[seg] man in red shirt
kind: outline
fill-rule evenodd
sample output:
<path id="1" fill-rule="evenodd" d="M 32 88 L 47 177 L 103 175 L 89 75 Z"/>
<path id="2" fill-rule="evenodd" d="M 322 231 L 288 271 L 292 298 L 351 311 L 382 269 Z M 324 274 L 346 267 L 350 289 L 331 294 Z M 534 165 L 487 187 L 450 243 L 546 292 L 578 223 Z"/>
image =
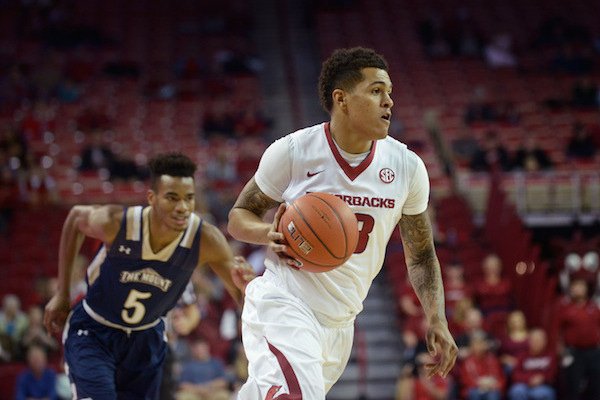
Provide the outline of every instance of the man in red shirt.
<path id="1" fill-rule="evenodd" d="M 483 277 L 479 281 L 475 283 L 475 296 L 477 303 L 485 318 L 488 319 L 492 314 L 501 313 L 505 315 L 512 309 L 513 303 L 513 297 L 512 286 L 509 280 L 502 276 L 502 261 L 497 254 L 488 254 L 482 262 Z"/>
<path id="2" fill-rule="evenodd" d="M 600 399 L 600 309 L 597 304 L 589 299 L 588 290 L 588 285 L 585 280 L 577 279 L 570 282 L 569 297 L 560 301 L 558 306 L 556 322 L 561 344 L 564 348 L 563 367 L 565 367 L 567 391 L 566 395 L 571 399 L 578 399 L 584 382 L 587 381 L 587 399 Z"/>
<path id="3" fill-rule="evenodd" d="M 499 360 L 496 355 L 489 350 L 489 344 L 485 332 L 481 331 L 477 331 L 472 334 L 470 338 L 470 353 L 460 366 L 460 378 L 463 397 L 470 400 L 501 400 L 506 381 Z"/>
<path id="4" fill-rule="evenodd" d="M 542 400 L 554 400 L 556 397 L 555 391 L 552 385 L 555 379 L 556 371 L 556 362 L 555 355 L 546 349 L 547 341 L 547 336 L 545 331 L 541 329 L 532 329 L 529 333 L 529 348 L 527 352 L 519 357 L 512 376 L 512 380 L 513 384 L 509 391 L 509 400 L 525 400 L 529 399 Z"/>

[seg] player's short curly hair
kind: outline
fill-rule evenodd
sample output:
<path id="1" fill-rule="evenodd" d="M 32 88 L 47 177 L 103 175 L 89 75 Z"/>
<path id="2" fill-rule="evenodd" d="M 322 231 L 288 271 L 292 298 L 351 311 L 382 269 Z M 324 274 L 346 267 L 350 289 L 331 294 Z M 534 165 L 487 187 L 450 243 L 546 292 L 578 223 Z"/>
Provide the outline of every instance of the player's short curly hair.
<path id="1" fill-rule="evenodd" d="M 149 164 L 151 184 L 153 188 L 156 188 L 156 184 L 159 178 L 163 175 L 167 175 L 175 177 L 193 177 L 197 169 L 197 165 L 187 156 L 181 153 L 167 153 L 158 155 L 150 160 Z"/>
<path id="2" fill-rule="evenodd" d="M 364 68 L 376 68 L 388 71 L 388 65 L 383 56 L 371 49 L 360 47 L 348 48 L 335 50 L 329 58 L 323 62 L 318 85 L 321 105 L 329 114 L 333 107 L 332 92 L 336 89 L 350 90 L 364 78 L 361 71 Z"/>

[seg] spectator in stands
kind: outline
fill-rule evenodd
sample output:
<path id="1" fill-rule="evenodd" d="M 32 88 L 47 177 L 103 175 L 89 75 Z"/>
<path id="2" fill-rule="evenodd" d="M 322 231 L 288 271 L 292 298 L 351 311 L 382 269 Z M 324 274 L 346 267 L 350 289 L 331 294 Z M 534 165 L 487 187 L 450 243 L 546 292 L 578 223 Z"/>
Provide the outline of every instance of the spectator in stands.
<path id="1" fill-rule="evenodd" d="M 464 118 L 465 123 L 470 124 L 477 122 L 490 122 L 495 121 L 497 117 L 495 108 L 490 100 L 489 101 L 487 90 L 481 86 L 477 86 L 474 91 L 471 99 L 467 106 Z"/>
<path id="2" fill-rule="evenodd" d="M 43 309 L 39 306 L 33 306 L 29 309 L 28 316 L 28 325 L 25 331 L 20 345 L 25 349 L 29 348 L 34 345 L 43 348 L 47 355 L 58 350 L 59 346 L 57 341 L 53 336 L 48 333 L 43 325 Z"/>
<path id="3" fill-rule="evenodd" d="M 21 303 L 19 298 L 13 294 L 8 294 L 4 296 L 2 304 L 2 310 L 0 310 L 0 340 L 4 343 L 2 347 L 9 353 L 11 359 L 20 358 L 20 344 L 28 324 L 27 316 L 21 311 Z"/>
<path id="4" fill-rule="evenodd" d="M 168 339 L 168 343 L 167 352 L 163 366 L 163 371 L 159 398 L 162 400 L 174 400 L 177 387 L 177 383 L 175 377 L 180 366 L 180 362 L 185 361 L 180 352 L 189 353 L 188 337 L 193 330 L 197 327 L 200 322 L 200 313 L 196 303 L 195 291 L 192 283 L 188 282 L 185 290 L 178 301 L 176 307 L 167 314 L 166 334 Z"/>
<path id="5" fill-rule="evenodd" d="M 572 88 L 572 98 L 571 100 L 573 107 L 580 108 L 585 108 L 598 107 L 600 104 L 600 91 L 598 85 L 587 75 L 576 81 Z"/>
<path id="6" fill-rule="evenodd" d="M 105 142 L 105 131 L 100 129 L 92 130 L 90 143 L 81 151 L 81 162 L 79 166 L 79 171 L 95 171 L 102 172 L 106 177 L 112 180 L 128 180 L 133 179 L 142 180 L 147 178 L 149 174 L 146 167 L 140 167 L 132 159 L 118 157 Z"/>
<path id="7" fill-rule="evenodd" d="M 563 293 L 568 293 L 569 284 L 572 279 L 584 279 L 588 284 L 589 292 L 592 299 L 600 305 L 600 258 L 598 252 L 589 250 L 597 247 L 593 240 L 588 244 L 588 248 L 583 247 L 578 249 L 580 253 L 573 251 L 567 254 L 564 258 L 564 267 L 559 276 L 560 284 Z M 574 249 L 576 249 L 578 245 L 572 245 Z M 600 242 L 600 236 L 596 240 Z"/>
<path id="8" fill-rule="evenodd" d="M 7 160 L 12 171 L 13 175 L 16 179 L 20 178 L 20 173 L 28 169 L 28 162 L 29 146 L 27 138 L 24 133 L 20 132 L 10 125 L 7 125 L 2 128 L 2 134 L 0 138 L 0 148 L 5 152 Z"/>
<path id="9" fill-rule="evenodd" d="M 504 146 L 499 139 L 495 131 L 488 131 L 484 139 L 482 148 L 478 151 L 475 154 L 471 160 L 470 165 L 471 170 L 478 172 L 487 172 L 499 170 L 503 171 L 507 171 L 511 168 L 511 163 L 507 149 Z"/>
<path id="10" fill-rule="evenodd" d="M 480 310 L 474 307 L 467 311 L 465 321 L 464 332 L 456 338 L 456 342 L 459 349 L 459 353 L 458 357 L 463 360 L 470 356 L 472 336 L 476 334 L 483 334 L 490 348 L 496 347 L 496 340 L 489 333 L 484 330 L 484 321 L 483 316 Z"/>
<path id="11" fill-rule="evenodd" d="M 15 210 L 19 207 L 19 189 L 8 165 L 8 161 L 6 157 L 6 152 L 0 148 L 0 235 L 8 235 L 10 224 Z"/>
<path id="12" fill-rule="evenodd" d="M 193 359 L 183 364 L 179 381 L 179 389 L 177 395 L 177 400 L 229 400 L 228 382 L 226 378 L 226 372 L 223 363 L 219 360 L 211 357 L 210 346 L 206 340 L 200 338 L 193 341 L 191 347 Z"/>
<path id="13" fill-rule="evenodd" d="M 456 302 L 452 316 L 449 320 L 449 327 L 451 332 L 453 336 L 457 338 L 465 333 L 467 326 L 467 316 L 469 312 L 474 306 L 473 301 L 471 297 L 467 298 L 464 298 Z"/>
<path id="14" fill-rule="evenodd" d="M 237 137 L 244 138 L 242 137 L 260 136 L 264 134 L 271 123 L 257 110 L 250 107 L 243 112 L 235 121 L 234 130 Z"/>
<path id="15" fill-rule="evenodd" d="M 56 373 L 52 368 L 48 367 L 47 356 L 43 347 L 36 345 L 32 345 L 27 352 L 27 358 L 28 368 L 20 374 L 17 380 L 15 400 L 58 400 L 56 392 Z"/>
<path id="16" fill-rule="evenodd" d="M 534 136 L 532 135 L 527 135 L 516 152 L 513 163 L 513 168 L 528 172 L 532 172 L 550 169 L 553 165 L 553 164 L 548 155 L 538 144 Z"/>
<path id="17" fill-rule="evenodd" d="M 28 171 L 26 193 L 26 199 L 29 204 L 33 206 L 37 206 L 47 204 L 57 204 L 59 201 L 58 189 L 56 179 L 51 175 L 50 170 L 54 161 L 50 156 L 37 156 L 31 155 L 29 163 L 30 167 Z"/>
<path id="18" fill-rule="evenodd" d="M 395 400 L 441 400 L 448 399 L 450 394 L 452 383 L 451 377 L 442 378 L 438 375 L 431 377 L 427 377 L 426 365 L 433 362 L 433 358 L 426 352 L 422 352 L 417 355 L 416 360 L 416 374 L 401 376 L 397 383 Z"/>
<path id="19" fill-rule="evenodd" d="M 570 282 L 569 291 L 569 296 L 559 302 L 555 315 L 556 328 L 562 349 L 562 365 L 564 369 L 566 380 L 566 396 L 570 399 L 575 400 L 580 399 L 583 385 L 587 385 L 586 399 L 600 399 L 600 308 L 597 304 L 590 300 L 588 292 L 589 288 L 585 280 L 581 279 L 575 279 Z"/>
<path id="20" fill-rule="evenodd" d="M 586 126 L 582 122 L 578 122 L 573 125 L 572 135 L 568 142 L 566 156 L 573 160 L 582 160 L 584 161 L 593 159 L 597 152 L 597 145 Z"/>
<path id="21" fill-rule="evenodd" d="M 512 286 L 508 279 L 502 277 L 502 262 L 499 256 L 493 253 L 486 256 L 482 262 L 483 278 L 475 283 L 475 295 L 476 303 L 481 310 L 487 321 L 492 314 L 499 313 L 506 315 L 513 307 Z"/>
<path id="22" fill-rule="evenodd" d="M 528 348 L 525 353 L 520 356 L 517 361 L 512 376 L 512 385 L 509 390 L 508 395 L 509 400 L 553 400 L 557 397 L 553 386 L 555 382 L 556 372 L 556 359 L 555 354 L 547 349 L 547 337 L 546 332 L 542 329 L 532 329 L 529 334 L 528 343 Z"/>
<path id="23" fill-rule="evenodd" d="M 488 65 L 493 68 L 497 68 L 516 67 L 518 63 L 512 48 L 512 37 L 507 33 L 495 35 L 489 43 L 485 46 L 484 50 L 485 60 Z"/>
<path id="24" fill-rule="evenodd" d="M 473 158 L 481 149 L 478 140 L 466 129 L 461 129 L 457 137 L 451 140 L 451 150 L 455 163 L 459 166 L 468 167 L 470 162 Z"/>
<path id="25" fill-rule="evenodd" d="M 81 163 L 78 168 L 81 172 L 90 171 L 97 171 L 104 169 L 109 173 L 113 170 L 116 160 L 116 156 L 110 148 L 104 141 L 103 129 L 95 129 L 91 131 L 90 142 L 81 152 Z"/>
<path id="26" fill-rule="evenodd" d="M 24 114 L 19 126 L 21 132 L 25 140 L 29 143 L 42 141 L 46 132 L 54 132 L 56 128 L 56 123 L 55 119 L 56 107 L 45 101 L 37 101 L 31 106 L 24 106 L 20 111 Z"/>
<path id="27" fill-rule="evenodd" d="M 226 105 L 222 102 L 218 102 L 213 103 L 211 108 L 207 110 L 203 118 L 202 129 L 202 136 L 209 138 L 216 135 L 218 136 L 231 137 L 234 133 L 235 121 Z"/>
<path id="28" fill-rule="evenodd" d="M 469 356 L 464 360 L 460 366 L 460 377 L 463 397 L 470 400 L 501 400 L 505 385 L 505 378 L 499 361 L 495 354 L 489 350 L 489 345 L 484 332 L 479 331 L 472 334 L 469 349 Z"/>
<path id="29" fill-rule="evenodd" d="M 444 270 L 445 274 L 444 285 L 444 289 L 446 305 L 446 313 L 449 319 L 453 318 L 455 307 L 458 302 L 464 299 L 472 297 L 472 288 L 466 284 L 464 277 L 464 267 L 459 263 L 450 263 Z"/>
<path id="30" fill-rule="evenodd" d="M 234 184 L 238 179 L 235 161 L 235 154 L 226 146 L 221 146 L 217 148 L 208 162 L 205 171 L 205 176 L 213 189 L 220 189 Z"/>
<path id="31" fill-rule="evenodd" d="M 507 376 L 510 376 L 516 364 L 519 357 L 526 352 L 529 347 L 528 338 L 528 333 L 526 317 L 522 311 L 517 310 L 510 313 L 507 318 L 506 325 L 506 331 L 503 335 L 499 337 L 500 342 L 499 353 L 502 366 Z"/>
<path id="32" fill-rule="evenodd" d="M 418 31 L 422 43 L 428 56 L 435 58 L 440 58 L 448 56 L 451 54 L 451 48 L 450 43 L 444 22 L 441 16 L 435 12 L 430 14 L 427 18 L 419 23 Z"/>

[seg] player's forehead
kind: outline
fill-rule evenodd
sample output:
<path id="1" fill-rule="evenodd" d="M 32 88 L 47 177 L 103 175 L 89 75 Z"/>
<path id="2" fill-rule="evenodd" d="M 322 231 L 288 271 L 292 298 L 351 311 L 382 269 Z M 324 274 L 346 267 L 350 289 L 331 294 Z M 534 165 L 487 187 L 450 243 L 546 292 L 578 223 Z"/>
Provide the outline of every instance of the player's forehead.
<path id="1" fill-rule="evenodd" d="M 364 79 L 358 84 L 365 87 L 380 85 L 384 86 L 387 88 L 391 89 L 393 85 L 390 77 L 387 71 L 383 69 L 371 67 L 362 68 L 361 72 Z"/>
<path id="2" fill-rule="evenodd" d="M 163 174 L 159 177 L 156 182 L 156 188 L 157 192 L 162 194 L 173 193 L 178 195 L 185 196 L 189 194 L 193 194 L 195 191 L 194 177 L 177 177 Z"/>

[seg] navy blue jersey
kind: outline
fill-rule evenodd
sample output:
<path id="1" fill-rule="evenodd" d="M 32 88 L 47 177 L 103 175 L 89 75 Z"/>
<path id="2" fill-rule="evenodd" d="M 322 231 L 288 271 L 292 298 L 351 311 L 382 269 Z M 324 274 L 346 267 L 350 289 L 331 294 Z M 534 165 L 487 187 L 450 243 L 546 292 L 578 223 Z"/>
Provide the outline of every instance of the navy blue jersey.
<path id="1" fill-rule="evenodd" d="M 194 214 L 190 217 L 189 226 L 172 242 L 157 253 L 153 252 L 150 245 L 149 222 L 148 217 L 150 208 L 137 206 L 124 209 L 124 216 L 119 232 L 109 249 L 103 246 L 89 266 L 87 275 L 88 291 L 83 303 L 85 310 L 96 320 L 106 325 L 129 329 L 143 329 L 157 323 L 160 318 L 173 308 L 184 291 L 192 273 L 198 262 L 202 219 Z"/>

